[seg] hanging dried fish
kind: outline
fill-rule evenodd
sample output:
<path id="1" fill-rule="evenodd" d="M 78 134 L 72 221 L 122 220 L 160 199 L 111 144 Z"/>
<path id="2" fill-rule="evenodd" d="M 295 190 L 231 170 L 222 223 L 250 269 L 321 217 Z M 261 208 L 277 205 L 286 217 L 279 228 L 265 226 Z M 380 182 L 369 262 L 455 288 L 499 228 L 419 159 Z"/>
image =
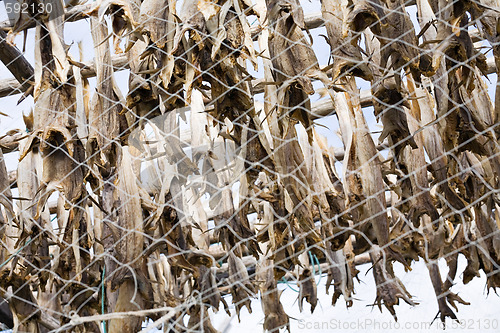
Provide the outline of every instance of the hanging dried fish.
<path id="1" fill-rule="evenodd" d="M 336 305 L 337 300 L 343 295 L 347 307 L 351 307 L 353 304 L 354 284 L 353 278 L 357 275 L 358 271 L 349 265 L 347 261 L 353 257 L 352 249 L 350 253 L 348 248 L 344 247 L 344 249 L 333 251 L 327 248 L 327 254 L 326 256 L 328 264 L 328 275 L 326 283 L 326 288 L 327 294 L 333 280 L 334 292 L 332 296 L 332 305 Z"/>
<path id="2" fill-rule="evenodd" d="M 304 158 L 302 151 L 298 142 L 295 127 L 290 127 L 285 135 L 286 135 L 275 153 L 275 160 L 277 165 L 277 169 L 285 175 L 283 182 L 283 188 L 286 192 L 281 199 L 284 203 L 288 214 L 293 214 L 294 219 L 290 221 L 290 229 L 293 235 L 305 243 L 303 244 L 298 243 L 295 250 L 297 254 L 309 246 L 318 245 L 322 246 L 321 238 L 318 231 L 315 227 L 312 214 L 310 188 L 311 190 L 311 176 L 305 167 Z M 310 249 L 318 256 L 322 258 L 323 254 L 318 248 Z M 287 203 L 286 194 L 290 199 L 289 205 Z"/>
<path id="3" fill-rule="evenodd" d="M 406 261 L 402 255 L 391 248 L 389 233 L 389 223 L 387 215 L 383 181 L 380 160 L 360 106 L 358 89 L 354 85 L 353 79 L 349 79 L 345 86 L 350 93 L 345 95 L 347 105 L 341 105 L 342 101 L 334 96 L 334 103 L 339 103 L 338 114 L 347 155 L 345 161 L 345 181 L 344 185 L 348 194 L 348 205 L 359 207 L 353 213 L 353 218 L 360 223 L 356 227 L 365 229 L 368 233 L 367 226 L 373 228 L 378 245 L 384 249 L 390 257 L 401 262 L 406 266 Z M 357 204 L 362 201 L 362 205 Z"/>
<path id="4" fill-rule="evenodd" d="M 14 222 L 15 215 L 13 207 L 12 199 L 12 195 L 9 182 L 7 169 L 5 164 L 5 160 L 1 147 L 0 150 L 0 203 L 3 207 L 2 211 L 6 210 L 5 211 L 5 215 L 1 214 L 9 219 L 3 222 L 10 223 Z"/>
<path id="5" fill-rule="evenodd" d="M 12 287 L 13 295 L 9 302 L 10 308 L 13 314 L 14 327 L 19 331 L 38 333 L 43 332 L 45 328 L 40 324 L 40 320 L 41 314 L 37 302 L 29 285 L 19 276 L 10 276 L 4 271 L 0 276 L 5 285 Z"/>
<path id="6" fill-rule="evenodd" d="M 70 68 L 63 41 L 62 17 L 64 12 L 61 2 L 53 0 L 53 9 L 46 19 L 38 22 L 36 30 L 36 38 L 40 41 L 35 49 L 36 64 L 35 69 L 35 88 L 34 131 L 31 136 L 30 140 L 21 153 L 20 159 L 23 159 L 34 146 L 40 140 L 40 150 L 43 160 L 43 173 L 41 177 L 41 185 L 38 191 L 40 195 L 37 212 L 35 219 L 39 217 L 41 210 L 50 194 L 56 190 L 64 194 L 67 199 L 66 206 L 78 202 L 84 191 L 82 186 L 83 171 L 81 166 L 84 160 L 84 154 L 81 143 L 76 139 L 75 122 L 75 90 L 73 81 L 67 81 L 67 75 Z"/>
<path id="7" fill-rule="evenodd" d="M 101 21 L 97 18 L 91 16 L 91 29 L 96 53 L 95 57 L 96 61 L 97 87 L 92 102 L 89 114 L 89 135 L 87 143 L 87 148 L 90 159 L 90 166 L 96 174 L 95 177 L 106 176 L 110 169 L 115 166 L 118 158 L 117 151 L 119 144 L 117 141 L 122 133 L 120 132 L 119 117 L 122 107 L 120 100 L 121 95 L 114 80 L 109 43 L 106 39 L 108 29 L 105 21 Z"/>
<path id="8" fill-rule="evenodd" d="M 317 290 L 316 283 L 314 280 L 314 275 L 312 275 L 310 269 L 306 268 L 300 276 L 298 284 L 299 288 L 299 308 L 302 312 L 303 306 L 303 301 L 304 299 L 311 304 L 311 313 L 313 313 L 318 301 L 317 296 Z"/>
<path id="9" fill-rule="evenodd" d="M 98 22 L 104 22 L 104 16 L 109 13 L 112 20 L 113 36 L 115 53 L 123 53 L 119 45 L 123 37 L 127 34 L 132 33 L 136 40 L 140 35 L 134 32 L 139 27 L 134 17 L 136 10 L 134 1 L 126 0 L 103 0 L 95 4 L 94 8 L 87 14 L 98 17 Z M 106 40 L 110 37 L 106 35 L 106 37 L 102 39 L 102 41 Z"/>
<path id="10" fill-rule="evenodd" d="M 394 149 L 395 158 L 399 157 L 399 153 L 406 145 L 410 145 L 414 149 L 418 148 L 408 128 L 408 124 L 406 115 L 405 108 L 410 108 L 407 98 L 408 94 L 401 83 L 398 83 L 397 76 L 386 74 L 385 70 L 387 65 L 384 63 L 383 54 L 387 49 L 367 30 L 365 34 L 366 43 L 368 52 L 372 54 L 372 60 L 370 67 L 373 73 L 373 79 L 371 82 L 371 89 L 373 97 L 374 113 L 377 117 L 381 119 L 383 124 L 383 130 L 379 138 L 379 143 L 383 142 L 385 138 L 390 137 L 389 145 Z"/>
<path id="11" fill-rule="evenodd" d="M 262 260 L 257 269 L 259 278 L 262 282 L 260 283 L 261 303 L 265 318 L 263 327 L 265 331 L 274 332 L 281 328 L 285 328 L 290 332 L 289 316 L 285 312 L 282 304 L 280 301 L 281 292 L 277 288 L 277 284 L 274 277 L 273 270 L 273 262 L 269 259 L 262 258 Z"/>
<path id="12" fill-rule="evenodd" d="M 118 297 L 113 312 L 131 311 L 140 309 L 145 299 L 149 298 L 149 292 L 144 274 L 141 270 L 143 263 L 141 259 L 144 244 L 142 210 L 138 193 L 136 178 L 132 168 L 132 157 L 127 146 L 121 148 L 121 159 L 119 164 L 115 194 L 116 198 L 114 202 L 118 211 L 118 224 L 114 233 L 114 247 L 117 259 L 121 262 L 121 266 L 114 276 L 111 289 L 118 289 Z M 141 326 L 142 318 L 135 316 L 131 316 L 126 319 L 120 318 L 110 320 L 109 327 L 110 332 L 137 332 Z"/>
<path id="13" fill-rule="evenodd" d="M 183 82 L 182 78 L 185 65 L 174 58 L 174 37 L 178 24 L 175 14 L 175 1 L 169 1 L 166 5 L 165 1 L 149 0 L 140 3 L 139 24 L 144 41 L 138 40 L 133 43 L 127 55 L 132 73 L 129 80 L 129 91 L 126 104 L 138 119 L 131 122 L 134 128 L 137 124 L 142 125 L 142 118 L 152 119 L 166 112 L 185 105 L 183 94 Z"/>
<path id="14" fill-rule="evenodd" d="M 210 317 L 208 313 L 208 308 L 202 305 L 194 305 L 189 309 L 189 313 L 190 317 L 187 325 L 190 330 L 200 331 L 210 333 L 219 333 L 213 326 L 211 322 Z"/>
<path id="15" fill-rule="evenodd" d="M 307 300 L 314 312 L 318 302 L 315 269 L 325 255 L 321 268 L 328 266 L 327 291 L 333 283 L 333 305 L 343 296 L 348 308 L 354 302 L 355 255 L 370 256 L 377 290 L 376 305 L 384 305 L 395 318 L 400 299 L 415 304 L 392 268 L 395 260 L 409 268 L 411 261 L 423 258 L 428 265 L 442 321 L 455 318 L 456 304 L 468 304 L 451 290 L 458 271 L 458 254 L 464 255 L 468 263 L 462 275 L 464 284 L 485 273 L 487 290 L 500 288 L 500 209 L 496 190 L 500 183 L 500 148 L 498 144 L 499 88 L 493 103 L 482 76 L 493 69 L 473 42 L 472 24 L 490 42 L 498 68 L 498 1 L 416 0 L 420 32 L 417 37 L 403 0 L 322 0 L 321 10 L 333 63 L 321 70 L 306 29 L 321 22 L 307 18 L 297 0 L 258 0 L 255 7 L 249 0 L 188 0 L 177 16 L 175 0 L 106 0 L 65 10 L 63 0 L 48 0 L 53 11 L 19 16 L 12 34 L 36 24 L 34 113 L 26 118 L 27 138 L 19 142 L 20 158 L 15 179 L 5 168 L 3 153 L 13 151 L 22 131 L 7 132 L 8 146 L 0 155 L 0 296 L 8 300 L 17 330 L 40 332 L 61 329 L 88 332 L 103 330 L 93 316 L 107 313 L 106 332 L 137 332 L 145 319 L 155 321 L 145 330 L 164 323 L 165 331 L 205 330 L 216 333 L 209 314 L 222 306 L 230 314 L 222 293 L 230 294 L 239 319 L 243 306 L 251 312 L 251 301 L 259 287 L 267 332 L 291 328 L 280 297 L 279 280 L 293 276 L 298 280 L 300 311 Z M 344 152 L 340 155 L 313 129 L 311 96 L 315 79 L 326 87 L 318 95 L 329 94 L 338 118 Z M 89 15 L 95 53 L 94 66 L 73 61 L 64 40 L 64 23 L 75 19 Z M 389 159 L 383 162 L 372 137 L 362 107 L 371 103 L 384 128 L 378 140 L 390 143 Z M 127 96 L 124 100 L 112 75 L 124 58 L 130 71 Z M 371 82 L 371 99 L 360 95 L 354 76 Z M 450 271 L 443 282 L 436 261 L 445 257 Z M 89 76 L 97 76 L 92 104 L 88 102 Z M 259 39 L 261 69 L 258 73 L 254 39 Z M 335 173 L 340 161 L 344 167 L 342 178 Z M 251 26 L 248 21 L 256 16 L 261 26 Z M 57 195 L 56 205 L 46 202 L 53 193 Z M 139 312 L 124 318 L 114 312 Z M 109 40 L 113 36 L 114 53 L 126 53 L 113 56 Z M 263 102 L 258 95 L 264 85 Z M 111 35 L 106 22 L 111 18 Z"/>
<path id="16" fill-rule="evenodd" d="M 334 251 L 342 248 L 350 235 L 348 218 L 349 216 L 345 209 L 345 194 L 341 182 L 336 174 L 333 161 L 328 150 L 326 138 L 322 137 L 314 130 L 314 140 L 312 148 L 307 141 L 305 133 L 301 133 L 299 136 L 301 140 L 301 147 L 304 154 L 304 160 L 308 167 L 308 171 L 311 175 L 311 187 L 313 195 L 313 201 L 316 205 L 322 221 L 322 234 L 326 247 Z M 308 155 L 310 151 L 312 156 Z"/>
<path id="17" fill-rule="evenodd" d="M 476 4 L 483 10 L 480 15 L 474 10 L 472 10 L 473 17 L 478 17 L 478 25 L 483 35 L 490 43 L 493 49 L 493 53 L 497 70 L 497 81 L 498 83 L 500 80 L 500 71 L 498 71 L 500 67 L 500 33 L 498 12 L 500 11 L 500 4 L 495 0 L 483 0 Z M 496 85 L 495 102 L 495 115 L 494 120 L 496 124 L 500 121 L 500 86 Z M 497 136 L 500 131 L 500 129 L 496 128 Z"/>
<path id="18" fill-rule="evenodd" d="M 381 44 L 380 64 L 379 71 L 383 71 L 390 68 L 393 69 L 397 86 L 401 85 L 400 72 L 403 67 L 408 67 L 419 79 L 419 74 L 429 75 L 431 69 L 431 58 L 426 54 L 421 54 L 412 22 L 406 10 L 404 1 L 377 0 L 373 1 L 356 0 L 352 11 L 347 18 L 347 25 L 349 29 L 358 32 L 363 32 L 368 26 Z M 369 37 L 365 40 L 370 42 Z"/>
<path id="19" fill-rule="evenodd" d="M 195 266 L 199 273 L 197 274 L 199 277 L 197 282 L 199 290 L 201 294 L 203 303 L 209 305 L 218 312 L 219 308 L 219 304 L 221 301 L 221 296 L 216 284 L 215 267 L 208 267 L 202 264 Z"/>
<path id="20" fill-rule="evenodd" d="M 457 295 L 448 290 L 444 289 L 439 270 L 439 266 L 435 263 L 427 265 L 437 300 L 439 309 L 436 319 L 439 315 L 441 320 L 444 326 L 446 317 L 457 320 L 456 316 L 452 309 L 448 306 L 448 302 L 457 312 L 458 310 L 454 302 L 466 305 L 470 305 L 470 303 L 464 301 Z"/>
<path id="21" fill-rule="evenodd" d="M 446 210 L 452 209 L 461 212 L 468 213 L 465 209 L 466 206 L 464 201 L 453 189 L 450 185 L 447 172 L 448 164 L 448 158 L 445 154 L 443 141 L 437 130 L 437 125 L 431 125 L 437 120 L 433 110 L 435 103 L 433 98 L 427 89 L 416 87 L 409 79 L 408 86 L 415 98 L 412 102 L 412 108 L 419 108 L 415 110 L 416 119 L 420 118 L 422 124 L 429 124 L 422 131 L 423 144 L 430 159 L 432 168 L 431 171 L 438 187 L 443 194 L 446 202 L 443 203 Z"/>

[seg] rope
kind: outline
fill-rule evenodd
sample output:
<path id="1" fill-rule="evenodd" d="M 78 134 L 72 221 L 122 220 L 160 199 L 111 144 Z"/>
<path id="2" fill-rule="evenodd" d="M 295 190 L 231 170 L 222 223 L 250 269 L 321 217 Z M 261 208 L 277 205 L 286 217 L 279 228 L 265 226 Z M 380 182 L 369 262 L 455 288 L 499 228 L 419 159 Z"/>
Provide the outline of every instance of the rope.
<path id="1" fill-rule="evenodd" d="M 314 259 L 318 267 L 319 273 L 319 279 L 317 283 L 318 286 L 321 281 L 322 277 L 322 270 L 318 259 L 316 255 L 314 253 L 313 255 Z"/>
<path id="2" fill-rule="evenodd" d="M 288 280 L 287 280 L 283 277 L 281 281 L 281 283 L 285 283 L 288 287 L 289 288 L 293 291 L 297 293 L 299 293 L 299 290 L 297 290 L 292 287 L 291 286 Z"/>

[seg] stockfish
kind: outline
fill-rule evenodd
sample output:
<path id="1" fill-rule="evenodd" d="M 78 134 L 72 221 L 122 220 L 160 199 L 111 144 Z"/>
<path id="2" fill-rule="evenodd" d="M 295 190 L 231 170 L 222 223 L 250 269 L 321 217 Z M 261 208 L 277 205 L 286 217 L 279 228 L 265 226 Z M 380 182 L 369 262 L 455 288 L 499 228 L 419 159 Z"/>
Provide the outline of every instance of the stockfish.
<path id="1" fill-rule="evenodd" d="M 466 305 L 470 303 L 466 302 L 457 295 L 448 290 L 446 290 L 441 279 L 441 275 L 439 270 L 439 266 L 435 263 L 429 263 L 427 266 L 431 279 L 436 296 L 439 310 L 436 318 L 439 316 L 442 323 L 445 325 L 445 320 L 447 316 L 451 319 L 457 320 L 457 316 L 449 306 L 450 305 L 457 311 L 457 307 L 454 302 L 457 302 Z"/>
<path id="2" fill-rule="evenodd" d="M 389 234 L 389 221 L 387 216 L 384 184 L 382 175 L 381 162 L 368 128 L 359 103 L 359 91 L 354 85 L 353 78 L 344 85 L 350 94 L 345 93 L 345 101 L 334 95 L 334 104 L 338 105 L 337 110 L 344 143 L 346 151 L 346 157 L 344 161 L 344 185 L 347 195 L 347 207 L 355 207 L 351 212 L 355 221 L 359 221 L 356 227 L 368 232 L 372 227 L 379 246 L 383 248 L 391 257 L 407 265 L 402 255 L 391 249 Z"/>
<path id="3" fill-rule="evenodd" d="M 140 199 L 137 195 L 138 191 L 136 177 L 132 169 L 132 157 L 127 147 L 123 147 L 117 175 L 117 180 L 115 192 L 115 204 L 118 211 L 118 221 L 116 229 L 113 233 L 115 245 L 114 250 L 116 254 L 116 259 L 120 262 L 122 267 L 114 273 L 111 289 L 119 290 L 114 312 L 123 312 L 141 309 L 144 299 L 148 299 L 148 289 L 144 274 L 141 270 L 144 263 L 142 259 L 144 242 L 142 212 Z M 141 326 L 142 318 L 134 316 L 125 319 L 121 318 L 109 320 L 109 332 L 137 332 Z"/>

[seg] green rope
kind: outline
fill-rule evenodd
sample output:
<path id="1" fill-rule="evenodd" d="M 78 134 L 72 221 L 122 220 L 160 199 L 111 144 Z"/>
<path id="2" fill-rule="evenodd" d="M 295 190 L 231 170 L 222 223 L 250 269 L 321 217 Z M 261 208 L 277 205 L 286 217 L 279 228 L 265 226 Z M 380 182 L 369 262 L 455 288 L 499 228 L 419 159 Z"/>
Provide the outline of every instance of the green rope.
<path id="1" fill-rule="evenodd" d="M 309 259 L 311 263 L 312 267 L 312 276 L 316 276 L 315 263 L 318 267 L 318 269 L 319 279 L 317 283 L 316 283 L 318 286 L 321 281 L 322 275 L 322 270 L 318 259 L 316 255 L 311 253 L 311 251 L 308 251 Z M 290 284 L 288 280 L 286 280 L 284 276 L 278 283 L 283 283 L 287 285 L 290 289 L 298 293 L 299 293 L 299 290 L 294 289 Z"/>
<path id="2" fill-rule="evenodd" d="M 105 296 L 105 285 L 104 281 L 105 277 L 105 265 L 103 268 L 102 275 L 101 296 L 101 311 L 104 316 L 105 312 L 105 308 L 104 303 L 105 299 L 104 294 Z M 103 327 L 103 332 L 106 333 L 106 323 L 103 319 L 102 323 Z"/>
<path id="3" fill-rule="evenodd" d="M 1 264 L 0 265 L 0 270 L 16 256 L 26 247 L 32 242 L 32 241 L 31 237 L 28 237 L 25 244 L 14 253 L 10 255 L 8 259 Z"/>
<path id="4" fill-rule="evenodd" d="M 322 272 L 320 264 L 318 259 L 316 255 L 311 253 L 311 251 L 308 251 L 309 257 L 312 267 L 313 272 L 313 276 L 315 276 L 316 275 L 315 264 L 318 266 L 319 279 L 316 283 L 318 286 L 321 281 L 322 276 Z M 314 257 L 314 261 L 313 259 Z"/>
<path id="5" fill-rule="evenodd" d="M 314 266 L 314 262 L 311 251 L 308 251 L 309 258 L 312 268 L 312 274 L 313 276 L 316 275 L 315 269 Z"/>

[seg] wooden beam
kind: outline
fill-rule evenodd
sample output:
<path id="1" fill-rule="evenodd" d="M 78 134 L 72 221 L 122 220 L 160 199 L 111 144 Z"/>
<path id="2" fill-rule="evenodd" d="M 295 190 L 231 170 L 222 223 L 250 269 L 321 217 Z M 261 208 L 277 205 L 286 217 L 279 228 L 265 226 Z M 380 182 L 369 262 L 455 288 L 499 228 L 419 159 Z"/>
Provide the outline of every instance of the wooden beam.
<path id="1" fill-rule="evenodd" d="M 74 6 L 68 9 L 65 13 L 65 22 L 72 22 L 80 20 L 89 17 L 88 13 L 92 8 L 94 4 L 90 3 L 92 4 L 87 4 Z M 13 27 L 13 23 L 9 20 L 5 20 L 0 22 L 0 29 L 6 31 L 10 31 Z M 34 21 L 26 27 L 28 28 L 34 28 L 36 25 L 36 21 Z"/>
<path id="2" fill-rule="evenodd" d="M 8 79 L 4 79 L 0 80 L 0 97 L 4 97 L 12 95 L 19 94 L 25 92 L 21 89 L 23 89 L 22 85 L 15 78 L 12 78 Z"/>
<path id="3" fill-rule="evenodd" d="M 4 97 L 23 92 L 23 88 L 19 82 L 15 79 L 9 78 L 11 79 L 6 79 L 0 80 L 0 97 Z M 115 71 L 120 71 L 129 69 L 128 61 L 125 55 L 113 55 L 112 58 L 112 64 Z M 96 75 L 95 61 L 83 62 L 84 67 L 81 70 L 81 74 L 83 78 L 89 78 L 97 76 Z"/>
<path id="4" fill-rule="evenodd" d="M 355 256 L 353 260 L 356 266 L 362 265 L 371 262 L 371 260 L 368 253 L 364 253 Z M 243 256 L 242 259 L 244 264 L 247 269 L 253 270 L 257 264 L 257 260 L 252 256 Z M 220 268 L 217 269 L 217 275 L 218 279 L 222 278 L 227 277 L 228 271 L 228 263 L 223 263 Z M 298 278 L 294 272 L 289 272 L 284 276 L 285 280 L 297 280 Z M 329 265 L 326 261 L 320 264 L 321 270 L 324 274 L 328 272 Z M 217 254 L 216 252 L 212 253 L 209 249 L 209 254 Z M 249 274 L 250 276 L 254 276 L 254 274 Z"/>
<path id="5" fill-rule="evenodd" d="M 16 46 L 11 44 L 7 42 L 7 34 L 4 30 L 0 30 L 0 59 L 8 69 L 13 75 L 19 84 L 21 91 L 25 91 L 32 87 L 32 84 L 29 82 L 34 82 L 34 70 L 30 63 L 26 59 L 20 50 Z"/>
<path id="6" fill-rule="evenodd" d="M 83 19 L 89 17 L 88 13 L 91 9 L 93 4 L 73 6 L 66 12 L 65 17 L 66 22 L 71 22 Z M 13 79 L 0 80 L 0 97 L 3 97 L 18 93 L 23 92 L 21 85 Z M 309 29 L 314 29 L 324 25 L 324 21 L 320 12 L 316 12 L 305 16 L 305 26 Z M 112 63 L 115 71 L 125 70 L 129 70 L 128 60 L 124 54 L 112 55 Z M 82 70 L 82 76 L 88 78 L 96 76 L 95 64 L 93 61 L 84 63 L 86 65 Z M 254 87 L 253 93 L 259 93 L 263 92 L 263 87 L 261 79 L 251 81 Z M 252 39 L 256 39 L 262 30 L 259 26 L 251 26 Z M 496 71 L 494 59 L 490 58 L 488 61 L 488 75 Z M 482 40 L 478 30 L 474 30 L 469 33 L 474 42 Z M 11 21 L 7 20 L 0 23 L 0 29 L 7 30 L 12 29 Z M 362 106 L 367 106 L 371 105 L 371 100 L 361 100 Z M 407 3 L 413 5 L 416 3 L 412 0 Z"/>
<path id="7" fill-rule="evenodd" d="M 5 79 L 0 81 L 0 97 L 4 97 L 22 92 L 22 87 L 16 79 Z M 112 58 L 112 64 L 115 71 L 125 70 L 129 69 L 127 57 L 123 55 L 114 55 Z M 86 78 L 95 77 L 96 73 L 95 68 L 95 63 L 93 62 L 85 62 L 82 71 L 82 76 Z M 253 93 L 256 94 L 263 93 L 264 90 L 263 79 L 252 80 Z M 361 107 L 367 107 L 372 105 L 371 97 L 369 92 L 363 91 L 361 93 Z M 496 65 L 493 57 L 487 58 L 487 74 L 491 74 L 496 72 Z M 324 116 L 322 113 L 318 113 L 318 117 Z"/>
<path id="8" fill-rule="evenodd" d="M 22 132 L 18 132 L 13 134 L 6 134 L 0 137 L 0 148 L 4 154 L 10 153 L 18 150 L 18 143 L 30 134 Z M 333 104 L 330 98 L 324 98 L 317 102 L 312 103 L 312 108 L 311 110 L 313 119 L 318 119 L 335 113 L 333 108 Z M 361 96 L 362 104 L 371 104 L 371 96 L 369 91 L 362 91 Z"/>

